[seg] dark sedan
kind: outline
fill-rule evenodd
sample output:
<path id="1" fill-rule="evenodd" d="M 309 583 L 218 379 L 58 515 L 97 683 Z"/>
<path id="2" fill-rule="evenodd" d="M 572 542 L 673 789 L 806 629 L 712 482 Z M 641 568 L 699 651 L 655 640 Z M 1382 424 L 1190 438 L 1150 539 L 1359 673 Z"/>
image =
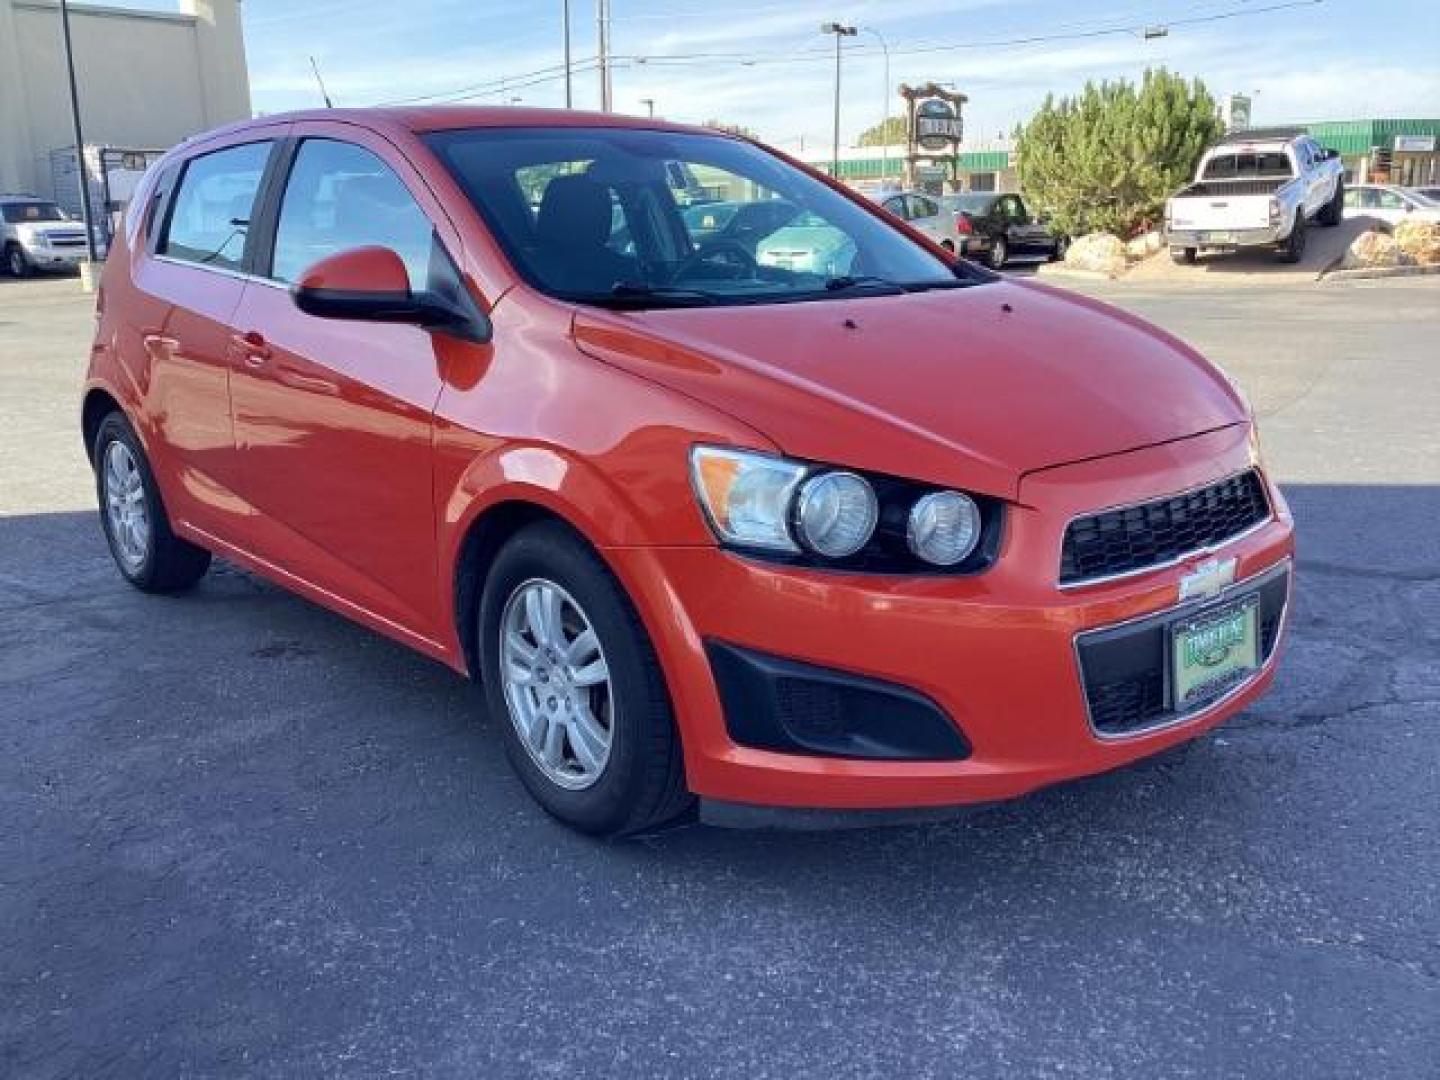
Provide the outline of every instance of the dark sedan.
<path id="1" fill-rule="evenodd" d="M 968 234 L 964 252 L 969 258 L 983 258 L 995 269 L 1001 268 L 1013 257 L 1044 257 L 1057 260 L 1063 258 L 1069 238 L 1052 232 L 1048 222 L 1032 213 L 1019 194 L 963 193 L 941 197 L 943 208 L 956 215 L 956 224 L 960 231 Z"/>

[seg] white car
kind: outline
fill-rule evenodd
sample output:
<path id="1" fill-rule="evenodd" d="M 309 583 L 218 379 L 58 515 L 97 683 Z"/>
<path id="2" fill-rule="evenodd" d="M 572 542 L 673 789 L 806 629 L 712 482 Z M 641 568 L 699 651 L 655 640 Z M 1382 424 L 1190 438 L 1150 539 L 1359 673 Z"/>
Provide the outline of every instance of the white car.
<path id="1" fill-rule="evenodd" d="M 1303 254 L 1310 220 L 1331 227 L 1340 224 L 1344 194 L 1343 165 L 1337 152 L 1323 147 L 1300 129 L 1269 129 L 1232 132 L 1203 155 L 1194 182 L 1176 193 L 1165 205 L 1165 237 L 1176 262 L 1194 262 L 1200 250 L 1272 246 L 1284 262 L 1298 262 Z"/>
<path id="2" fill-rule="evenodd" d="M 1440 204 L 1418 193 L 1390 184 L 1353 184 L 1344 194 L 1344 215 L 1347 220 L 1362 217 L 1373 218 L 1394 225 L 1408 219 L 1421 220 L 1440 220 Z"/>
<path id="3" fill-rule="evenodd" d="M 883 191 L 876 193 L 866 193 L 868 198 L 879 203 L 882 208 L 895 215 L 951 252 L 965 254 L 966 240 L 957 223 L 955 214 L 945 211 L 938 199 L 925 193 L 913 191 Z"/>

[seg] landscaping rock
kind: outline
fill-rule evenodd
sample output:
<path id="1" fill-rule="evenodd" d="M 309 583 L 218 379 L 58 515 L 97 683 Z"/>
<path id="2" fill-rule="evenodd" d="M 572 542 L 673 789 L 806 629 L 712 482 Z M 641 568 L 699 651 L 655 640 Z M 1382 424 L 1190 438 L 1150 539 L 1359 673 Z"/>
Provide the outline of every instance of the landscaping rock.
<path id="1" fill-rule="evenodd" d="M 1386 233 L 1376 230 L 1369 230 L 1359 235 L 1350 245 L 1346 252 L 1341 265 L 1342 269 L 1390 267 L 1401 265 L 1401 252 L 1395 238 Z"/>
<path id="2" fill-rule="evenodd" d="M 1394 239 L 1402 256 L 1418 265 L 1427 266 L 1440 265 L 1440 221 L 1404 220 L 1394 227 Z"/>
<path id="3" fill-rule="evenodd" d="M 1125 243 L 1115 236 L 1107 233 L 1092 233 L 1074 240 L 1069 247 L 1064 261 L 1068 268 L 1082 271 L 1100 273 L 1113 277 L 1123 274 L 1128 266 L 1127 249 Z"/>
<path id="4" fill-rule="evenodd" d="M 1132 260 L 1144 259 L 1160 251 L 1164 244 L 1162 235 L 1157 231 L 1151 231 L 1129 241 L 1125 246 L 1127 256 Z"/>

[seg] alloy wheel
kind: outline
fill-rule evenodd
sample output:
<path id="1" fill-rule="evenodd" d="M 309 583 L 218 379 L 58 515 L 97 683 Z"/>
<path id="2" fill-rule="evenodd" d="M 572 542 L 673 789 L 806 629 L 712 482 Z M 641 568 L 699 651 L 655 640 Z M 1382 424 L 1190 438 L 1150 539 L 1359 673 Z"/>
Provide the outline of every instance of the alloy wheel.
<path id="1" fill-rule="evenodd" d="M 501 678 L 509 716 L 526 751 L 547 779 L 566 790 L 585 790 L 600 780 L 610 756 L 614 730 L 614 695 L 605 654 L 589 617 L 567 590 L 550 580 L 535 577 L 520 584 L 509 596 L 501 618 L 499 647 Z"/>
<path id="2" fill-rule="evenodd" d="M 111 540 L 117 555 L 130 573 L 138 572 L 149 556 L 151 544 L 151 528 L 145 494 L 143 477 L 133 454 L 123 442 L 114 439 L 106 447 L 104 459 L 104 481 L 106 512 Z"/>

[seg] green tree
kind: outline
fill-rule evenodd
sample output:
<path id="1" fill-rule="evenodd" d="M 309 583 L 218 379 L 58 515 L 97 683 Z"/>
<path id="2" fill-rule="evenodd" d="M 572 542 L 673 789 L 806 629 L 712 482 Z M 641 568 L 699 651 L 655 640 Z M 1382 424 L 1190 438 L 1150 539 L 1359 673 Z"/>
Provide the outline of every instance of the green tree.
<path id="1" fill-rule="evenodd" d="M 857 144 L 862 147 L 887 145 L 894 146 L 904 145 L 907 139 L 906 122 L 904 116 L 892 116 L 887 120 L 876 124 L 861 133 Z"/>
<path id="2" fill-rule="evenodd" d="M 1201 155 L 1224 131 L 1216 102 L 1200 80 L 1188 81 L 1163 69 L 1146 71 L 1139 86 L 1124 80 L 1088 84 L 1075 98 L 1047 98 L 1038 113 L 1017 132 L 1018 167 L 1023 188 L 1035 204 L 1048 210 L 1057 229 L 1076 236 L 1095 231 L 1108 231 L 1127 237 L 1160 220 L 1165 199 L 1190 178 Z"/>

